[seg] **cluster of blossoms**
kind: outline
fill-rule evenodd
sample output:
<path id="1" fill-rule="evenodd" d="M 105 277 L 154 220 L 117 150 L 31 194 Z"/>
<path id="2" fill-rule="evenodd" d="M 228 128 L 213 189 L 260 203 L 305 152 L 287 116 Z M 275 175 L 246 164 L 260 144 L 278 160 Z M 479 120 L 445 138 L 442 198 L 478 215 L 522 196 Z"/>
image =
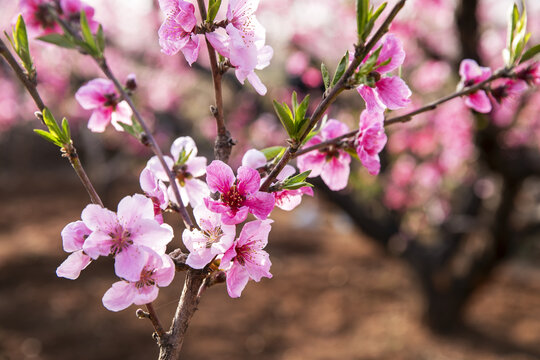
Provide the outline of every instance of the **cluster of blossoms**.
<path id="1" fill-rule="evenodd" d="M 197 27 L 197 22 L 194 5 L 188 1 L 180 0 L 159 0 L 161 10 L 165 13 L 166 18 L 159 30 L 159 41 L 163 52 L 168 55 L 173 55 L 181 51 L 190 65 L 197 60 L 201 44 L 200 35 L 205 32 L 206 38 L 219 54 L 229 59 L 230 65 L 235 68 L 236 77 L 242 85 L 247 79 L 261 96 L 266 94 L 266 88 L 254 71 L 263 69 L 268 66 L 273 55 L 272 47 L 265 45 L 266 32 L 264 28 L 258 21 L 255 15 L 258 5 L 258 0 L 230 0 L 227 8 L 226 19 L 220 22 L 225 28 L 220 27 L 209 32 Z"/>
<path id="2" fill-rule="evenodd" d="M 61 29 L 50 12 L 49 8 L 51 7 L 59 14 L 60 18 L 68 22 L 79 22 L 80 12 L 85 11 L 90 28 L 93 32 L 97 31 L 99 24 L 93 19 L 94 15 L 94 8 L 79 0 L 62 0 L 58 1 L 48 0 L 20 0 L 20 6 L 21 12 L 31 33 L 38 35 L 46 35 L 52 33 L 62 33 Z"/>

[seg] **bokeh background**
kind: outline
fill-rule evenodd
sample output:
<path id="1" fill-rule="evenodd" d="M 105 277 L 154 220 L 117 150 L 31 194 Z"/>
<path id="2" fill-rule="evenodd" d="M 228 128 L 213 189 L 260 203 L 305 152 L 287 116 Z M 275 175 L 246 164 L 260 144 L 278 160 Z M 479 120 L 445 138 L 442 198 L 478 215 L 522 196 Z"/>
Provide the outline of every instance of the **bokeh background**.
<path id="1" fill-rule="evenodd" d="M 437 360 L 540 359 L 539 179 L 540 93 L 532 88 L 519 97 L 508 99 L 487 116 L 470 112 L 459 98 L 409 123 L 388 128 L 389 142 L 383 154 L 383 172 L 375 178 L 355 162 L 347 190 L 334 194 L 316 180 L 317 192 L 292 213 L 276 210 L 268 250 L 271 255 L 273 279 L 249 284 L 240 300 L 228 298 L 223 285 L 208 289 L 192 322 L 184 346 L 184 359 L 372 359 Z M 151 359 L 158 357 L 148 321 L 135 319 L 135 306 L 119 313 L 108 312 L 101 304 L 101 296 L 115 280 L 110 259 L 97 261 L 74 282 L 55 277 L 55 269 L 65 258 L 59 233 L 67 223 L 78 219 L 89 200 L 68 163 L 53 146 L 32 133 L 38 126 L 32 103 L 4 63 L 0 61 L 0 360 Z M 232 155 L 236 165 L 245 150 L 283 144 L 286 137 L 271 109 L 271 99 L 286 101 L 293 90 L 318 100 L 323 91 L 319 69 L 322 60 L 332 69 L 355 40 L 354 0 L 273 0 L 260 2 L 258 17 L 267 30 L 267 41 L 276 51 L 271 66 L 259 73 L 270 93 L 260 98 L 249 85 L 240 86 L 230 72 L 224 79 L 226 120 L 233 135 L 239 142 Z M 215 126 L 208 109 L 214 98 L 204 48 L 198 61 L 191 69 L 182 57 L 161 55 L 156 35 L 162 18 L 155 0 L 89 0 L 107 34 L 107 59 L 120 80 L 135 72 L 139 87 L 134 97 L 165 151 L 176 137 L 189 134 L 196 139 L 201 152 L 210 158 Z M 391 30 L 402 39 L 408 56 L 401 72 L 414 93 L 410 109 L 454 91 L 459 80 L 457 69 L 462 58 L 472 58 L 495 69 L 501 66 L 510 0 L 409 0 Z M 81 109 L 72 95 L 85 82 L 101 75 L 92 61 L 79 54 L 34 41 L 30 44 L 37 67 L 40 93 L 55 115 L 68 117 L 81 158 L 107 207 L 113 209 L 121 198 L 139 191 L 138 176 L 151 153 L 125 133 L 94 134 L 85 129 L 89 113 Z M 354 90 L 339 99 L 328 115 L 355 127 L 364 102 Z M 155 306 L 164 324 L 170 322 L 180 295 L 184 275 L 179 273 L 171 286 L 161 291 Z M 527 0 L 532 45 L 540 42 L 540 1 Z M 17 0 L 0 0 L 0 28 L 8 31 L 17 12 Z M 175 228 L 174 246 L 180 246 L 182 226 L 177 216 L 166 219 Z"/>

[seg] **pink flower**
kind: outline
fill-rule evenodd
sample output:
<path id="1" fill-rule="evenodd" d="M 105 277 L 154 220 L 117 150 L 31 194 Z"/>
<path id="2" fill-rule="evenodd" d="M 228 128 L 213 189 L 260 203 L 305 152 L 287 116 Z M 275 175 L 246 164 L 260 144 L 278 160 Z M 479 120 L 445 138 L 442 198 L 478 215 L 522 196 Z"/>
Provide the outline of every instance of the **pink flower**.
<path id="1" fill-rule="evenodd" d="M 275 205 L 284 210 L 291 211 L 301 203 L 302 195 L 306 194 L 312 196 L 313 196 L 313 188 L 306 186 L 299 189 L 291 190 L 285 190 L 273 192 L 275 199 Z M 242 159 L 242 165 L 257 169 L 264 167 L 267 162 L 266 156 L 262 152 L 255 149 L 249 149 L 244 155 Z M 286 165 L 275 180 L 282 181 L 293 175 L 296 171 L 291 165 Z M 263 178 L 261 182 L 265 182 Z"/>
<path id="2" fill-rule="evenodd" d="M 371 113 L 365 110 L 361 114 L 359 124 L 359 130 L 356 142 L 356 151 L 362 163 L 371 175 L 377 175 L 380 170 L 380 159 L 378 154 L 382 151 L 387 141 L 387 137 L 384 130 L 384 117 L 383 113 Z"/>
<path id="3" fill-rule="evenodd" d="M 186 207 L 189 203 L 193 208 L 203 203 L 203 198 L 209 195 L 208 186 L 201 180 L 196 178 L 203 176 L 206 172 L 207 158 L 197 156 L 198 150 L 194 141 L 191 137 L 179 137 L 173 143 L 170 150 L 172 157 L 166 156 L 164 157 L 167 164 L 176 176 L 176 183 L 179 189 L 181 198 Z M 158 158 L 154 156 L 147 162 L 147 168 L 151 170 L 158 179 L 165 182 L 169 182 L 168 176 Z M 176 197 L 174 195 L 169 185 L 169 198 L 172 202 L 177 203 Z"/>
<path id="4" fill-rule="evenodd" d="M 471 59 L 466 59 L 461 62 L 459 72 L 461 77 L 461 81 L 459 87 L 469 87 L 488 79 L 491 75 L 491 69 L 487 67 L 480 67 L 477 62 Z M 465 104 L 469 107 L 481 113 L 486 113 L 490 112 L 492 108 L 490 100 L 485 91 L 479 90 L 465 97 Z"/>
<path id="5" fill-rule="evenodd" d="M 62 230 L 61 234 L 63 242 L 63 250 L 72 254 L 57 268 L 56 272 L 57 276 L 74 280 L 78 278 L 81 271 L 87 267 L 91 261 L 91 258 L 83 252 L 83 245 L 86 239 L 92 232 L 82 221 L 77 221 L 69 224 Z"/>
<path id="6" fill-rule="evenodd" d="M 132 117 L 132 111 L 126 101 L 121 101 L 112 81 L 107 79 L 94 79 L 83 86 L 76 92 L 75 96 L 80 105 L 85 109 L 93 111 L 88 123 L 88 128 L 94 132 L 103 132 L 109 123 L 112 123 L 116 130 L 123 131 L 122 126 L 118 123 L 121 122 L 130 125 L 132 124 L 131 115 Z"/>
<path id="7" fill-rule="evenodd" d="M 269 272 L 271 265 L 268 253 L 262 249 L 267 245 L 268 239 L 268 235 L 271 229 L 272 220 L 267 220 L 263 221 L 257 220 L 245 224 L 238 239 L 233 244 L 225 253 L 221 261 L 220 269 L 221 268 L 227 271 L 227 289 L 230 297 L 236 298 L 240 296 L 247 283 L 250 278 L 259 283 L 262 277 L 272 278 L 272 274 Z"/>
<path id="8" fill-rule="evenodd" d="M 200 47 L 200 40 L 197 34 L 193 33 L 193 30 L 196 25 L 195 9 L 193 4 L 189 2 L 181 0 L 159 0 L 160 9 L 165 13 L 166 17 L 158 32 L 160 45 L 163 53 L 170 55 L 175 55 L 178 51 L 182 51 L 186 60 L 190 65 L 197 60 Z"/>
<path id="9" fill-rule="evenodd" d="M 530 85 L 540 85 L 540 62 L 536 61 L 528 64 L 527 63 L 520 65 L 516 70 L 516 76 L 517 78 L 526 82 Z"/>
<path id="10" fill-rule="evenodd" d="M 162 255 L 165 251 L 165 247 L 173 239 L 173 230 L 168 224 L 159 224 L 154 218 L 154 207 L 152 201 L 143 195 L 137 194 L 126 197 L 119 202 L 117 213 L 93 204 L 88 205 L 83 211 L 81 216 L 84 223 L 92 232 L 83 245 L 84 252 L 93 259 L 103 256 L 111 255 L 115 257 L 115 271 L 118 276 L 129 281 L 138 281 L 142 270 L 147 259 L 144 252 L 150 249 Z"/>
<path id="11" fill-rule="evenodd" d="M 185 245 L 190 252 L 187 259 L 186 264 L 195 269 L 203 269 L 212 259 L 218 255 L 224 254 L 231 246 L 235 238 L 237 228 L 233 225 L 226 225 L 222 223 L 220 214 L 212 212 L 207 209 L 205 205 L 200 205 L 194 209 L 194 216 L 200 228 L 189 231 L 188 229 L 184 230 L 183 235 L 183 241 Z"/>
<path id="12" fill-rule="evenodd" d="M 146 196 L 152 200 L 154 207 L 155 218 L 161 225 L 163 222 L 162 210 L 165 210 L 168 206 L 169 202 L 169 198 L 167 192 L 167 188 L 165 184 L 155 176 L 153 172 L 148 168 L 144 168 L 140 175 L 140 183 L 141 189 L 145 192 Z"/>
<path id="13" fill-rule="evenodd" d="M 50 0 L 20 0 L 20 9 L 26 25 L 30 33 L 39 36 L 54 33 L 60 33 L 61 29 L 50 14 L 47 9 L 48 6 L 54 6 L 54 2 Z"/>
<path id="14" fill-rule="evenodd" d="M 144 264 L 136 280 L 130 281 L 121 281 L 114 283 L 110 289 L 104 295 L 102 301 L 105 307 L 111 311 L 119 311 L 127 308 L 132 304 L 141 305 L 151 303 L 157 298 L 159 290 L 158 287 L 166 287 L 172 282 L 175 272 L 175 268 L 174 264 L 168 255 L 164 254 L 160 255 L 150 250 L 141 252 L 141 260 Z"/>
<path id="15" fill-rule="evenodd" d="M 375 69 L 370 75 L 374 77 L 374 86 L 360 85 L 357 89 L 359 93 L 366 102 L 366 109 L 370 112 L 383 112 L 387 108 L 394 110 L 407 106 L 410 102 L 411 91 L 404 81 L 397 76 L 385 76 L 383 75 L 398 68 L 403 62 L 405 58 L 405 53 L 401 42 L 394 34 L 389 34 L 379 41 L 375 47 L 377 49 L 382 46 L 376 65 Z M 373 51 L 362 61 L 365 62 L 371 55 Z M 385 61 L 391 60 L 388 64 L 382 65 Z"/>
<path id="16" fill-rule="evenodd" d="M 349 166 L 351 159 L 350 155 L 343 150 L 331 145 L 322 149 L 299 156 L 297 161 L 298 167 L 301 172 L 311 170 L 309 177 L 315 177 L 320 175 L 322 179 L 331 190 L 336 191 L 344 189 L 347 184 L 350 170 Z M 316 135 L 305 144 L 305 147 L 309 147 L 342 135 L 349 131 L 348 126 L 332 118 L 324 125 L 319 134 Z"/>
<path id="17" fill-rule="evenodd" d="M 207 34 L 206 37 L 219 54 L 230 59 L 231 64 L 236 68 L 236 76 L 240 83 L 244 84 L 246 79 L 250 82 L 257 92 L 261 95 L 265 95 L 267 91 L 266 88 L 254 71 L 256 69 L 261 70 L 268 66 L 273 55 L 273 49 L 269 46 L 265 44 L 265 30 L 256 18 L 254 14 L 258 6 L 258 0 L 231 0 L 228 5 L 227 16 L 229 23 L 226 27 L 226 35 L 216 32 Z"/>
<path id="18" fill-rule="evenodd" d="M 251 213 L 261 220 L 266 219 L 272 210 L 275 202 L 273 194 L 259 191 L 261 178 L 257 171 L 249 167 L 241 166 L 238 169 L 238 176 L 236 179 L 231 168 L 226 164 L 218 160 L 214 160 L 207 168 L 207 181 L 210 191 L 220 193 L 220 199 L 216 201 L 206 198 L 204 200 L 207 207 L 212 211 L 221 214 L 221 219 L 224 224 L 231 225 L 237 224 L 243 222 L 247 217 L 248 213 Z"/>

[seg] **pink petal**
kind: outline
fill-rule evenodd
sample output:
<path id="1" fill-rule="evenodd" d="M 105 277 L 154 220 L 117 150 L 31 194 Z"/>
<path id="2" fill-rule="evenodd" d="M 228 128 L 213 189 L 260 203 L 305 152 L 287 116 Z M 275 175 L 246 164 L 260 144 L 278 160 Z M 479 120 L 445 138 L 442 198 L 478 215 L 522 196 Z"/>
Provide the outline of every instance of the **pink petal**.
<path id="1" fill-rule="evenodd" d="M 115 109 L 111 115 L 111 122 L 117 131 L 124 131 L 122 126 L 118 123 L 123 123 L 128 125 L 132 125 L 132 117 L 133 113 L 132 110 L 126 101 L 122 101 L 116 105 Z"/>
<path id="2" fill-rule="evenodd" d="M 96 259 L 100 256 L 109 256 L 113 242 L 108 232 L 94 231 L 85 241 L 83 245 L 83 251 L 89 256 L 93 259 Z"/>
<path id="3" fill-rule="evenodd" d="M 61 233 L 63 244 L 63 248 L 65 252 L 72 252 L 76 251 L 81 250 L 86 237 L 91 234 L 91 230 L 87 228 L 83 221 L 78 221 L 67 224 L 64 228 Z"/>
<path id="4" fill-rule="evenodd" d="M 401 40 L 393 34 L 387 34 L 383 40 L 382 47 L 377 63 L 379 64 L 385 61 L 391 57 L 391 61 L 387 64 L 376 69 L 376 71 L 382 74 L 389 72 L 399 67 L 404 61 L 405 57 L 405 53 Z"/>
<path id="5" fill-rule="evenodd" d="M 107 94 L 112 94 L 116 93 L 115 88 L 113 82 L 107 79 L 94 79 L 84 85 L 76 92 L 75 97 L 78 102 L 84 109 L 89 110 L 95 109 L 104 105 L 107 100 L 105 96 Z"/>
<path id="6" fill-rule="evenodd" d="M 207 160 L 206 158 L 201 156 L 202 157 L 190 157 L 190 158 L 186 163 L 187 168 L 187 172 L 191 174 L 194 177 L 198 177 L 203 176 L 206 172 Z"/>
<path id="7" fill-rule="evenodd" d="M 360 151 L 362 152 L 358 152 L 361 162 L 371 175 L 378 175 L 381 167 L 380 162 L 379 155 L 377 154 L 371 155 L 364 151 Z"/>
<path id="8" fill-rule="evenodd" d="M 209 188 L 212 193 L 218 191 L 221 193 L 227 193 L 235 181 L 235 177 L 233 172 L 231 168 L 226 164 L 218 160 L 214 160 L 207 168 L 207 175 L 206 180 Z"/>
<path id="9" fill-rule="evenodd" d="M 103 304 L 108 310 L 117 312 L 118 311 L 125 309 L 131 305 L 136 294 L 135 284 L 124 281 L 120 281 L 113 284 L 111 288 L 105 293 L 102 299 Z"/>
<path id="10" fill-rule="evenodd" d="M 112 110 L 109 106 L 105 108 L 98 108 L 93 111 L 88 123 L 88 128 L 93 132 L 97 132 L 99 133 L 104 132 L 107 126 L 112 120 Z"/>
<path id="11" fill-rule="evenodd" d="M 270 193 L 264 192 L 257 192 L 248 198 L 247 198 L 245 203 L 251 213 L 257 218 L 262 220 L 266 219 L 273 209 L 274 208 L 275 200 L 274 196 Z"/>
<path id="12" fill-rule="evenodd" d="M 472 81 L 478 83 L 485 80 L 491 76 L 491 69 L 487 67 L 480 67 L 477 62 L 471 59 L 464 59 L 460 65 L 459 73 L 462 78 L 463 82 Z"/>
<path id="13" fill-rule="evenodd" d="M 205 34 L 207 39 L 215 50 L 221 55 L 228 58 L 230 57 L 229 50 L 229 37 L 218 32 L 219 31 L 213 31 L 215 32 Z"/>
<path id="14" fill-rule="evenodd" d="M 165 170 L 162 165 L 157 156 L 153 156 L 147 163 L 146 167 L 151 170 L 158 179 L 165 182 L 169 182 L 169 178 Z M 173 169 L 172 168 L 174 164 L 174 160 L 171 157 L 167 156 L 164 156 L 164 159 L 169 169 Z"/>
<path id="15" fill-rule="evenodd" d="M 490 100 L 485 91 L 481 90 L 473 93 L 465 97 L 465 104 L 469 107 L 475 110 L 480 113 L 488 113 L 492 110 L 492 106 Z"/>
<path id="16" fill-rule="evenodd" d="M 249 279 L 249 275 L 246 269 L 242 266 L 236 263 L 234 263 L 232 267 L 227 271 L 227 279 L 226 277 L 227 290 L 230 297 L 235 298 L 240 297 L 243 290 L 247 284 Z"/>
<path id="17" fill-rule="evenodd" d="M 242 166 L 247 167 L 254 169 L 257 169 L 262 167 L 266 165 L 267 162 L 266 157 L 261 151 L 254 149 L 249 149 L 244 155 L 242 159 Z"/>
<path id="18" fill-rule="evenodd" d="M 385 108 L 384 104 L 379 100 L 373 88 L 366 85 L 360 85 L 357 90 L 366 103 L 366 110 L 369 112 L 380 112 L 378 113 L 384 112 Z"/>
<path id="19" fill-rule="evenodd" d="M 325 164 L 326 154 L 323 153 L 316 150 L 303 155 L 302 155 L 297 158 L 297 164 L 300 172 L 304 172 L 311 169 L 311 172 L 309 176 L 310 178 L 315 177 L 320 175 L 322 171 Z"/>
<path id="20" fill-rule="evenodd" d="M 81 219 L 90 230 L 95 231 L 100 230 L 106 233 L 112 232 L 116 229 L 117 221 L 117 215 L 113 212 L 98 205 L 95 204 L 91 204 L 86 206 L 81 215 Z"/>
<path id="21" fill-rule="evenodd" d="M 220 216 L 218 213 L 211 211 L 204 205 L 199 205 L 193 209 L 193 214 L 197 223 L 203 231 L 212 231 L 217 227 L 221 226 Z"/>
<path id="22" fill-rule="evenodd" d="M 402 79 L 396 76 L 397 77 L 389 77 L 383 78 L 376 83 L 376 87 L 378 96 L 382 103 L 392 110 L 400 109 L 408 105 L 410 102 L 411 91 L 406 84 Z"/>
<path id="23" fill-rule="evenodd" d="M 85 254 L 80 250 L 74 252 L 68 256 L 68 258 L 57 268 L 56 273 L 58 277 L 62 277 L 73 280 L 78 278 L 81 271 L 87 267 L 91 261 L 91 258 Z"/>
<path id="24" fill-rule="evenodd" d="M 227 205 L 222 202 L 216 201 L 214 201 L 208 198 L 204 198 L 204 202 L 206 206 L 210 211 L 221 214 L 226 212 L 230 209 Z"/>
<path id="25" fill-rule="evenodd" d="M 285 165 L 285 166 L 282 170 L 277 176 L 277 180 L 281 181 L 295 174 L 296 171 L 293 166 L 289 165 Z"/>
<path id="26" fill-rule="evenodd" d="M 257 192 L 260 186 L 260 181 L 261 179 L 258 171 L 252 168 L 244 166 L 239 166 L 237 173 L 238 186 L 238 190 L 240 194 L 245 195 L 251 194 Z"/>
<path id="27" fill-rule="evenodd" d="M 267 89 L 265 85 L 262 82 L 256 73 L 252 71 L 247 76 L 247 78 L 249 82 L 253 87 L 259 95 L 263 96 L 267 93 Z"/>
<path id="28" fill-rule="evenodd" d="M 167 224 L 160 224 L 152 218 L 153 219 L 142 219 L 139 221 L 132 227 L 128 229 L 131 234 L 131 239 L 134 245 L 147 247 L 159 253 L 163 253 L 167 244 L 171 241 L 174 235 L 172 227 Z"/>
<path id="29" fill-rule="evenodd" d="M 196 24 L 195 10 L 194 5 L 186 1 L 180 0 L 178 2 L 179 12 L 175 19 L 175 20 L 182 28 L 186 32 L 192 31 Z"/>
<path id="30" fill-rule="evenodd" d="M 221 219 L 224 224 L 229 225 L 234 225 L 238 224 L 242 222 L 247 218 L 249 211 L 250 210 L 248 206 L 242 206 L 242 207 L 236 210 L 237 211 L 230 210 L 223 213 Z"/>
<path id="31" fill-rule="evenodd" d="M 143 195 L 139 194 L 136 194 L 132 196 L 127 196 L 122 199 L 118 205 L 118 210 L 117 214 L 119 223 L 126 227 L 131 226 L 136 223 L 142 219 L 154 219 L 154 208 L 152 200 Z"/>
<path id="32" fill-rule="evenodd" d="M 269 259 L 269 254 L 264 251 L 258 251 L 252 253 L 250 258 L 254 261 L 245 261 L 245 267 L 249 275 L 254 281 L 259 282 L 262 277 L 272 278 L 272 274 L 270 272 L 271 262 Z"/>
<path id="33" fill-rule="evenodd" d="M 188 42 L 180 49 L 182 52 L 186 60 L 189 64 L 190 66 L 197 60 L 200 48 L 200 39 L 198 35 L 194 34 L 193 34 L 188 38 Z"/>
<path id="34" fill-rule="evenodd" d="M 328 120 L 324 127 L 321 131 L 320 133 L 326 141 L 327 140 L 332 139 L 336 137 L 340 136 L 348 132 L 349 132 L 349 127 L 345 124 L 339 121 L 334 119 L 329 119 L 331 120 Z"/>
<path id="35" fill-rule="evenodd" d="M 321 178 L 330 189 L 334 191 L 338 191 L 344 189 L 347 185 L 350 169 L 349 165 L 350 161 L 350 155 L 346 154 L 342 154 L 338 157 L 334 157 L 328 162 L 326 164 L 321 174 Z"/>
<path id="36" fill-rule="evenodd" d="M 148 257 L 148 253 L 144 251 L 142 247 L 136 246 L 128 246 L 115 256 L 115 272 L 117 276 L 129 281 L 135 282 L 139 281 L 141 276 L 141 272 L 146 264 Z"/>
<path id="37" fill-rule="evenodd" d="M 207 184 L 201 180 L 197 179 L 191 179 L 185 181 L 185 185 L 184 187 L 186 192 L 189 199 L 189 203 L 194 207 L 195 207 L 203 203 L 203 199 L 211 194 L 210 193 Z"/>
<path id="38" fill-rule="evenodd" d="M 250 250 L 261 250 L 267 245 L 269 232 L 271 231 L 271 225 L 273 221 L 269 219 L 267 220 L 257 220 L 246 223 L 242 229 L 239 237 L 236 244 L 237 247 L 241 247 L 249 244 Z"/>
<path id="39" fill-rule="evenodd" d="M 175 266 L 171 259 L 168 255 L 163 255 L 162 258 L 163 266 L 155 270 L 153 277 L 156 283 L 160 287 L 165 287 L 169 285 L 174 278 L 175 274 Z"/>
<path id="40" fill-rule="evenodd" d="M 145 286 L 136 289 L 136 293 L 133 299 L 133 303 L 136 305 L 142 305 L 147 304 L 152 302 L 157 298 L 159 291 L 158 287 L 154 285 L 149 285 L 151 286 Z"/>

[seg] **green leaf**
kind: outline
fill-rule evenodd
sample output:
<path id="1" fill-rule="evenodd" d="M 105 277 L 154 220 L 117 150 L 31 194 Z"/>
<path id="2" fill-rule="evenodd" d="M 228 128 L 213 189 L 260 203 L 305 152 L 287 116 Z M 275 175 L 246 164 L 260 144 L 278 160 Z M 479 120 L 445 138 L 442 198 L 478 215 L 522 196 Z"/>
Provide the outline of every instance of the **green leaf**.
<path id="1" fill-rule="evenodd" d="M 349 60 L 349 52 L 347 51 L 346 53 L 339 63 L 332 80 L 332 87 L 336 85 L 341 78 L 345 72 L 347 64 Z"/>
<path id="2" fill-rule="evenodd" d="M 274 108 L 280 120 L 287 132 L 290 137 L 293 138 L 295 137 L 295 129 L 294 122 L 291 111 L 288 106 L 289 105 L 284 104 L 282 105 L 278 103 L 275 99 L 273 102 Z"/>
<path id="3" fill-rule="evenodd" d="M 358 0 L 356 1 L 357 23 L 357 29 L 358 37 L 359 39 L 363 39 L 363 37 L 368 20 L 369 16 L 369 0 Z"/>
<path id="4" fill-rule="evenodd" d="M 309 126 L 309 120 L 310 119 L 306 118 L 306 114 L 309 104 L 310 95 L 307 95 L 299 105 L 297 105 L 295 112 L 295 118 L 296 134 L 300 135 L 300 136 L 306 131 L 308 126 Z"/>
<path id="5" fill-rule="evenodd" d="M 275 147 L 270 147 L 260 150 L 265 156 L 268 161 L 272 160 L 273 159 L 278 156 L 285 151 L 285 147 L 281 146 L 273 146 Z"/>
<path id="6" fill-rule="evenodd" d="M 104 52 L 106 44 L 105 42 L 105 38 L 103 30 L 103 28 L 100 23 L 96 35 L 96 40 L 99 52 L 102 53 Z"/>
<path id="7" fill-rule="evenodd" d="M 209 22 L 213 22 L 219 10 L 221 3 L 222 0 L 209 0 L 208 14 L 207 17 L 206 21 Z"/>
<path id="8" fill-rule="evenodd" d="M 54 135 L 50 133 L 40 129 L 34 129 L 33 131 L 42 137 L 46 140 L 60 147 L 63 147 L 63 144 L 59 141 L 57 139 Z"/>
<path id="9" fill-rule="evenodd" d="M 63 118 L 62 123 L 62 128 L 65 140 L 66 140 L 66 143 L 69 143 L 71 140 L 71 136 L 69 124 L 67 119 L 65 118 Z"/>
<path id="10" fill-rule="evenodd" d="M 302 182 L 308 177 L 311 172 L 311 170 L 308 170 L 292 177 L 287 178 L 284 182 L 285 183 L 289 184 L 293 184 L 297 183 Z"/>
<path id="11" fill-rule="evenodd" d="M 45 35 L 37 38 L 38 40 L 53 44 L 64 48 L 72 49 L 76 47 L 75 44 L 72 39 L 66 36 L 67 35 L 57 34 L 48 34 L 50 35 Z"/>
<path id="12" fill-rule="evenodd" d="M 297 107 L 298 109 L 297 95 L 296 91 L 293 91 L 292 96 L 291 102 L 293 107 L 292 112 L 293 112 L 293 116 L 296 112 Z"/>
<path id="13" fill-rule="evenodd" d="M 122 122 L 118 122 L 118 123 L 126 132 L 134 137 L 138 140 L 140 139 L 140 136 L 141 132 L 139 132 L 135 124 L 137 123 L 133 123 L 133 125 L 130 125 Z"/>
<path id="14" fill-rule="evenodd" d="M 56 120 L 52 114 L 48 109 L 49 108 L 45 108 L 42 113 L 43 115 L 43 119 L 45 124 L 49 130 L 50 133 L 55 136 L 55 137 L 58 141 L 62 141 L 62 135 L 63 133 L 58 124 Z"/>
<path id="15" fill-rule="evenodd" d="M 323 63 L 321 63 L 321 72 L 323 80 L 324 86 L 325 86 L 325 90 L 328 90 L 330 83 L 329 73 L 327 68 L 325 64 Z"/>
<path id="16" fill-rule="evenodd" d="M 20 14 L 13 30 L 13 40 L 12 44 L 15 50 L 22 62 L 24 67 L 29 75 L 31 75 L 35 72 L 32 60 L 30 54 L 29 45 L 26 26 L 23 18 Z"/>
<path id="17" fill-rule="evenodd" d="M 82 10 L 80 14 L 80 21 L 81 31 L 84 41 L 88 46 L 90 50 L 90 54 L 97 56 L 101 54 L 98 49 L 93 35 L 90 29 L 88 22 L 87 17 L 84 10 Z"/>
<path id="18" fill-rule="evenodd" d="M 379 6 L 375 12 L 370 11 L 370 14 L 369 19 L 366 25 L 365 26 L 364 32 L 362 37 L 362 41 L 366 41 L 373 28 L 376 21 L 381 14 L 383 12 L 387 5 L 387 3 L 385 2 Z"/>
<path id="19" fill-rule="evenodd" d="M 521 59 L 520 63 L 522 63 L 531 59 L 539 53 L 540 53 L 540 44 L 538 44 L 528 49 L 523 55 Z"/>

